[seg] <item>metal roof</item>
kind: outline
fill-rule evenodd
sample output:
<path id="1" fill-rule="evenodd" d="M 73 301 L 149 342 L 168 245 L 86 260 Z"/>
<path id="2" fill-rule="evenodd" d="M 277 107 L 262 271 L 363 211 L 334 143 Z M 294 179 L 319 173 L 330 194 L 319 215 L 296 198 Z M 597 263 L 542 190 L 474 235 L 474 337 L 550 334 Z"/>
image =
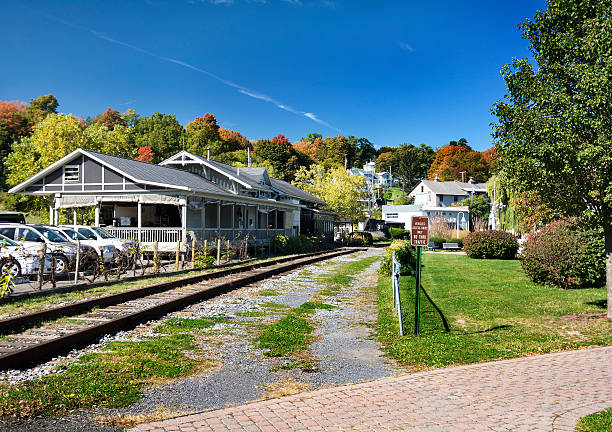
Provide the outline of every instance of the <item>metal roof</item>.
<path id="1" fill-rule="evenodd" d="M 177 186 L 193 191 L 230 196 L 235 196 L 211 182 L 198 175 L 179 169 L 134 160 L 110 155 L 86 150 L 82 150 L 83 154 L 87 155 L 113 167 L 140 182 L 162 184 L 170 188 Z"/>
<path id="2" fill-rule="evenodd" d="M 325 202 L 319 198 L 304 191 L 294 186 L 287 182 L 274 178 L 270 178 L 271 183 L 273 188 L 278 190 L 284 194 L 304 201 L 319 204 L 325 204 Z"/>

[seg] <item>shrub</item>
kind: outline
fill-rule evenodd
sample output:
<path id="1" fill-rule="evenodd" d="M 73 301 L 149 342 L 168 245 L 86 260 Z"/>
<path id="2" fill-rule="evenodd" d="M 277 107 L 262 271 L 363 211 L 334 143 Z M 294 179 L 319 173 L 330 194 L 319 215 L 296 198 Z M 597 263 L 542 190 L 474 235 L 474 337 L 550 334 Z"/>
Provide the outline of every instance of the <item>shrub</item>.
<path id="1" fill-rule="evenodd" d="M 271 249 L 274 253 L 282 255 L 298 253 L 304 253 L 313 251 L 321 247 L 323 242 L 322 239 L 301 235 L 298 237 L 289 237 L 281 235 L 276 235 L 271 242 Z"/>
<path id="2" fill-rule="evenodd" d="M 397 258 L 401 265 L 401 275 L 411 275 L 415 273 L 416 257 L 416 251 L 415 247 L 411 246 L 409 242 L 404 240 L 394 240 L 387 249 L 387 254 L 381 264 L 379 271 L 382 274 L 390 276 L 392 271 L 392 258 L 393 252 L 397 252 Z"/>
<path id="3" fill-rule="evenodd" d="M 587 224 L 577 219 L 569 219 L 551 223 L 529 237 L 522 252 L 522 267 L 530 279 L 537 283 L 552 284 L 562 288 L 602 287 L 605 283 L 605 242 L 602 228 L 593 229 Z"/>
<path id="4" fill-rule="evenodd" d="M 484 231 L 476 231 L 467 236 L 463 241 L 464 249 L 468 257 L 482 259 L 514 259 L 518 250 L 518 243 L 514 235 L 504 231 L 498 230 L 486 230 Z"/>
<path id="5" fill-rule="evenodd" d="M 442 245 L 445 241 L 446 243 L 446 238 L 441 236 L 430 236 L 429 239 L 430 244 L 432 242 L 435 244 L 436 248 L 442 248 Z"/>
<path id="6" fill-rule="evenodd" d="M 400 228 L 391 228 L 391 231 L 392 239 L 400 239 L 409 240 L 410 238 L 410 232 L 411 231 Z"/>
<path id="7" fill-rule="evenodd" d="M 344 244 L 348 246 L 371 246 L 373 243 L 373 236 L 368 232 L 353 232 L 345 236 Z"/>

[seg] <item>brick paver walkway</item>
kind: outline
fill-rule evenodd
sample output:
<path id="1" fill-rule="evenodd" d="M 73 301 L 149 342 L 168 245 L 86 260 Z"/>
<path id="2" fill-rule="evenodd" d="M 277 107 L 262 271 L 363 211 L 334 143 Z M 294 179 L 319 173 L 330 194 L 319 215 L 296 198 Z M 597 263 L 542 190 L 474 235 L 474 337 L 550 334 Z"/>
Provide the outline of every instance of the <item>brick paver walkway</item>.
<path id="1" fill-rule="evenodd" d="M 349 431 L 572 431 L 579 417 L 612 406 L 612 346 L 435 370 L 358 384 L 325 389 L 172 419 L 138 426 L 134 430 L 145 431 Z"/>

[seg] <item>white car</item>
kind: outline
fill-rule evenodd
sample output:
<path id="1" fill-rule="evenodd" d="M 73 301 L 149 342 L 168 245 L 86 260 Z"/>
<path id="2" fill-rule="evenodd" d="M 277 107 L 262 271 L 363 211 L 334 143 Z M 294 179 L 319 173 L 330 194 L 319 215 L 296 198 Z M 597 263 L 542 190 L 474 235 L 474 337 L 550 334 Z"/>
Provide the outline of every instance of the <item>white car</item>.
<path id="1" fill-rule="evenodd" d="M 41 245 L 46 244 L 46 250 L 55 257 L 56 264 L 55 269 L 56 274 L 60 275 L 68 272 L 70 268 L 73 268 L 76 260 L 76 246 L 63 237 L 46 227 L 39 225 L 5 224 L 0 224 L 0 233 L 7 237 L 28 248 L 33 248 L 41 250 Z"/>
<path id="2" fill-rule="evenodd" d="M 135 242 L 128 240 L 117 238 L 107 231 L 100 227 L 81 225 L 62 225 L 61 228 L 69 228 L 75 230 L 88 239 L 97 241 L 101 244 L 110 245 L 114 246 L 119 252 L 124 253 L 128 252 L 131 247 L 135 246 Z"/>
<path id="3" fill-rule="evenodd" d="M 38 253 L 39 247 L 28 247 L 12 240 L 0 234 L 0 274 L 7 272 L 14 278 L 29 275 L 33 275 L 38 273 L 40 266 L 40 259 Z M 51 261 L 48 254 L 45 257 L 45 273 L 49 273 L 51 268 Z"/>
<path id="4" fill-rule="evenodd" d="M 110 240 L 101 240 L 89 238 L 69 227 L 63 226 L 59 227 L 52 227 L 62 235 L 66 236 L 69 240 L 74 242 L 78 239 L 82 245 L 83 244 L 93 247 L 106 264 L 111 263 L 115 260 L 117 249 Z"/>

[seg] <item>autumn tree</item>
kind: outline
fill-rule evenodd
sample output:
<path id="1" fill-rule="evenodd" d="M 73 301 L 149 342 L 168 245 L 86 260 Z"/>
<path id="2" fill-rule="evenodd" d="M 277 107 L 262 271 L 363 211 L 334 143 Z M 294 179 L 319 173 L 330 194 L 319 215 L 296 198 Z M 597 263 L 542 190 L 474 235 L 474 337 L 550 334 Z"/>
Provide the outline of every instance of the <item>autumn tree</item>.
<path id="1" fill-rule="evenodd" d="M 499 155 L 495 165 L 510 179 L 514 190 L 533 194 L 543 203 L 567 216 L 583 215 L 588 223 L 604 228 L 608 303 L 608 318 L 612 319 L 612 75 L 612 57 L 609 50 L 612 45 L 612 2 L 595 0 L 548 0 L 546 9 L 537 11 L 533 19 L 529 19 L 520 26 L 523 38 L 530 42 L 529 48 L 536 64 L 527 59 L 515 59 L 501 70 L 507 87 L 507 95 L 494 105 L 493 112 L 497 117 L 494 134 Z"/>
<path id="2" fill-rule="evenodd" d="M 460 181 L 467 180 L 467 177 L 472 177 L 477 181 L 485 181 L 490 177 L 491 165 L 481 152 L 469 150 L 471 151 L 460 152 L 446 156 L 436 170 L 432 172 L 430 170 L 430 177 L 433 173 L 434 178 L 436 173 L 441 180 L 449 181 L 454 180 Z M 466 177 L 464 180 L 462 176 L 462 172 Z"/>
<path id="3" fill-rule="evenodd" d="M 117 125 L 126 126 L 127 124 L 127 119 L 124 119 L 120 113 L 116 110 L 110 108 L 106 108 L 108 109 L 102 114 L 94 118 L 94 122 L 104 124 L 109 130 L 113 130 Z"/>
<path id="4" fill-rule="evenodd" d="M 19 102 L 8 102 L 0 101 L 0 183 L 4 183 L 4 159 L 10 152 L 12 143 L 22 137 L 30 134 L 30 125 L 26 116 L 26 104 Z"/>
<path id="5" fill-rule="evenodd" d="M 145 162 L 151 163 L 153 160 L 155 155 L 150 146 L 143 146 L 138 149 L 138 156 L 134 158 L 135 160 Z"/>
<path id="6" fill-rule="evenodd" d="M 467 153 L 471 151 L 468 147 L 460 146 L 448 145 L 438 150 L 428 172 L 428 176 L 430 179 L 434 179 L 437 173 L 440 166 L 444 161 L 448 157 L 452 158 L 459 154 L 463 153 Z"/>
<path id="7" fill-rule="evenodd" d="M 363 206 L 363 202 L 367 197 L 367 186 L 363 177 L 351 175 L 342 167 L 338 167 L 330 169 L 326 169 L 320 164 L 314 164 L 310 168 L 302 167 L 296 174 L 293 184 L 301 189 L 314 195 L 320 198 L 326 202 L 325 208 L 336 213 L 341 217 L 354 221 L 363 220 L 364 216 Z"/>
<path id="8" fill-rule="evenodd" d="M 26 110 L 26 114 L 30 122 L 33 124 L 37 123 L 48 115 L 51 114 L 57 113 L 57 109 L 59 105 L 57 98 L 51 94 L 46 95 L 41 95 L 35 99 L 34 98 L 30 99 L 30 103 Z"/>

